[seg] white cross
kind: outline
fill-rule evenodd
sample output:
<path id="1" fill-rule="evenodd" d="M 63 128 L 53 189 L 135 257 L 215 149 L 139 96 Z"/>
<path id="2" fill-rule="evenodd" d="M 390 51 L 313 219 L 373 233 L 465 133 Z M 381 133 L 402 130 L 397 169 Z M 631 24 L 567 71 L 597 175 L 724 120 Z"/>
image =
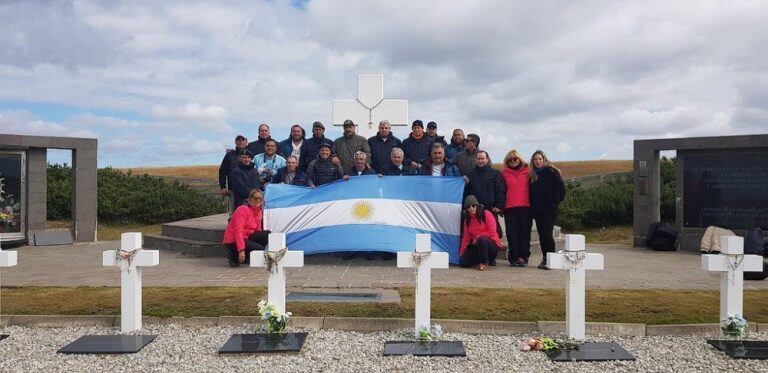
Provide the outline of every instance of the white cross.
<path id="1" fill-rule="evenodd" d="M 547 253 L 547 263 L 550 268 L 568 270 L 568 283 L 566 289 L 566 333 L 570 339 L 585 340 L 585 280 L 586 270 L 603 270 L 603 254 L 586 253 L 585 235 L 565 235 L 565 252 Z"/>
<path id="2" fill-rule="evenodd" d="M 763 270 L 763 261 L 761 256 L 755 255 L 743 255 L 744 240 L 742 237 L 734 236 L 720 236 L 721 244 L 721 254 L 710 254 L 702 255 L 702 269 L 706 271 L 722 272 L 721 276 L 720 297 L 720 320 L 730 316 L 739 315 L 743 315 L 743 272 L 759 272 Z"/>
<path id="3" fill-rule="evenodd" d="M 332 121 L 334 125 L 342 125 L 345 120 L 350 119 L 357 125 L 356 134 L 369 138 L 375 135 L 378 130 L 378 122 L 382 120 L 388 120 L 392 126 L 408 125 L 408 100 L 394 100 L 384 99 L 383 90 L 383 74 L 358 74 L 358 98 L 354 100 L 332 100 Z"/>
<path id="4" fill-rule="evenodd" d="M 304 251 L 285 251 L 283 258 L 276 263 L 268 275 L 268 302 L 273 303 L 281 313 L 285 313 L 286 293 L 286 284 L 285 267 L 303 267 L 304 263 Z M 268 239 L 268 247 L 265 249 L 272 253 L 277 252 L 286 247 L 286 233 L 270 233 Z M 266 263 L 265 252 L 259 251 L 252 251 L 250 254 L 250 267 L 266 267 Z"/>
<path id="5" fill-rule="evenodd" d="M 119 253 L 115 250 L 103 251 L 103 266 L 119 266 L 121 271 L 121 332 L 130 332 L 142 329 L 142 267 L 155 266 L 159 264 L 159 250 L 142 250 L 142 234 L 137 232 L 121 233 L 121 252 L 126 253 L 138 250 L 131 258 L 118 257 Z"/>
<path id="6" fill-rule="evenodd" d="M 416 234 L 416 239 L 415 252 L 397 252 L 397 267 L 402 268 L 412 268 L 418 266 L 414 259 L 418 257 L 422 259 L 417 269 L 416 276 L 415 307 L 415 322 L 414 333 L 417 334 L 422 325 L 430 325 L 431 321 L 430 316 L 431 292 L 431 269 L 448 268 L 449 258 L 448 253 L 431 251 L 431 234 Z"/>

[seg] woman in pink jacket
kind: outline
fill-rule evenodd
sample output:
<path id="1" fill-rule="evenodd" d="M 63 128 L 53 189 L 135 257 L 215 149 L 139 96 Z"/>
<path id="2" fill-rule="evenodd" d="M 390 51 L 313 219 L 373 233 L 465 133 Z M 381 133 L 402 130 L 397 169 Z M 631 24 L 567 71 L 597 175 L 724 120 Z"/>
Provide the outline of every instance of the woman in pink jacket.
<path id="1" fill-rule="evenodd" d="M 530 254 L 530 247 L 532 220 L 529 195 L 530 185 L 529 170 L 528 166 L 519 152 L 514 149 L 508 152 L 504 159 L 504 167 L 502 171 L 502 176 L 505 182 L 507 191 L 504 208 L 505 228 L 508 244 L 507 259 L 512 267 L 526 267 Z"/>
<path id="2" fill-rule="evenodd" d="M 238 267 L 240 263 L 247 263 L 251 251 L 258 250 L 264 250 L 267 244 L 270 231 L 262 231 L 262 224 L 263 210 L 262 208 L 264 201 L 263 193 L 258 189 L 254 189 L 250 191 L 246 204 L 239 206 L 233 213 L 224 233 L 223 243 L 226 245 L 227 255 L 230 266 L 234 267 Z"/>
<path id="3" fill-rule="evenodd" d="M 462 225 L 463 229 L 462 238 L 459 250 L 460 262 L 460 267 L 470 267 L 476 265 L 479 270 L 485 270 L 488 265 L 495 266 L 498 253 L 502 246 L 500 242 L 496 227 L 496 222 L 494 216 L 491 212 L 484 209 L 475 196 L 469 194 L 464 201 L 464 210 L 462 213 Z"/>

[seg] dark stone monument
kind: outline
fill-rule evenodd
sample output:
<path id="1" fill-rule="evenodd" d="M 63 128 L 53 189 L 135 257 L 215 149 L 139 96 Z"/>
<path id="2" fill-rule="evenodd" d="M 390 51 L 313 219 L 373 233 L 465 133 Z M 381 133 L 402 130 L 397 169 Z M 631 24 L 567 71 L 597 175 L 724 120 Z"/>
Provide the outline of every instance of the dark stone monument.
<path id="1" fill-rule="evenodd" d="M 645 240 L 650 224 L 660 220 L 660 150 L 677 150 L 676 165 L 676 217 L 675 226 L 679 232 L 681 250 L 699 250 L 701 238 L 706 228 L 711 225 L 728 229 L 743 236 L 749 228 L 759 227 L 768 232 L 768 134 L 755 135 L 634 140 L 634 246 L 645 246 Z"/>
<path id="2" fill-rule="evenodd" d="M 5 211 L 10 211 L 11 217 L 0 223 L 0 241 L 29 242 L 35 232 L 42 232 L 46 230 L 47 153 L 47 149 L 66 149 L 72 151 L 72 217 L 71 240 L 78 242 L 96 241 L 97 207 L 97 139 L 41 136 L 31 136 L 0 134 L 0 177 L 4 178 L 5 189 L 0 208 Z"/>
<path id="3" fill-rule="evenodd" d="M 0 341 L 1 341 L 9 337 L 9 335 L 0 335 Z"/>
<path id="4" fill-rule="evenodd" d="M 414 355 L 415 356 L 435 356 L 458 357 L 466 357 L 466 352 L 462 341 L 441 341 L 423 342 L 401 341 L 389 341 L 385 343 L 384 356 Z"/>
<path id="5" fill-rule="evenodd" d="M 58 353 L 69 354 L 119 354 L 136 353 L 156 338 L 156 335 L 86 335 L 65 346 L 58 351 Z"/>
<path id="6" fill-rule="evenodd" d="M 636 358 L 615 342 L 589 342 L 579 345 L 578 349 L 558 350 L 553 350 L 545 351 L 548 358 L 554 362 L 599 361 L 629 360 L 633 362 Z"/>
<path id="7" fill-rule="evenodd" d="M 753 341 L 731 340 L 707 340 L 708 343 L 721 351 L 734 358 L 741 359 L 753 359 L 768 360 L 768 341 Z"/>
<path id="8" fill-rule="evenodd" d="M 246 334 L 236 334 L 231 337 L 219 351 L 220 354 L 233 353 L 271 353 L 300 352 L 307 337 L 308 333 L 305 332 L 301 333 L 268 333 Z"/>

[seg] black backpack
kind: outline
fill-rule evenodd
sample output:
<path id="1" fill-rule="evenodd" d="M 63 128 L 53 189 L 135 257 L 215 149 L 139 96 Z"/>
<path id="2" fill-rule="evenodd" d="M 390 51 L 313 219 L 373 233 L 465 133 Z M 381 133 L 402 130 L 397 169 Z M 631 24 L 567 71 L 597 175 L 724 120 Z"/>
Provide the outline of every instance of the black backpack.
<path id="1" fill-rule="evenodd" d="M 765 248 L 766 242 L 763 236 L 763 233 L 760 227 L 756 227 L 749 230 L 748 231 L 745 237 L 744 244 L 744 255 L 757 255 L 764 256 L 766 255 Z"/>
<path id="2" fill-rule="evenodd" d="M 665 223 L 659 222 L 655 222 L 650 225 L 648 233 L 646 237 L 646 244 L 652 249 L 656 251 L 672 251 L 676 250 L 678 233 L 675 228 Z"/>
<path id="3" fill-rule="evenodd" d="M 761 272 L 743 272 L 744 281 L 745 280 L 753 280 L 757 281 L 762 280 L 768 278 L 768 263 L 764 261 L 763 264 L 763 271 Z"/>

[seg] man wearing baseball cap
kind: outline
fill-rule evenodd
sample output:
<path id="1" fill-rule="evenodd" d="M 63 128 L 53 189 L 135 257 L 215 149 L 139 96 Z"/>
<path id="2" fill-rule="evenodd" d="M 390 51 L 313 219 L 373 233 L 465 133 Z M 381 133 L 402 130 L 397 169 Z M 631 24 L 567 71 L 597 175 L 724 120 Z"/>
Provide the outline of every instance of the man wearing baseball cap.
<path id="1" fill-rule="evenodd" d="M 437 133 L 437 126 L 436 122 L 432 121 L 430 121 L 427 125 L 427 131 L 426 136 L 434 143 L 441 143 L 443 146 L 443 148 L 447 147 L 447 143 L 444 138 L 444 136 L 438 136 Z"/>
<path id="2" fill-rule="evenodd" d="M 425 163 L 430 156 L 431 147 L 433 142 L 427 137 L 424 131 L 424 126 L 422 121 L 417 119 L 412 123 L 412 131 L 409 135 L 409 137 L 402 142 L 402 147 L 404 154 L 404 163 L 409 165 L 414 168 L 418 169 Z"/>

